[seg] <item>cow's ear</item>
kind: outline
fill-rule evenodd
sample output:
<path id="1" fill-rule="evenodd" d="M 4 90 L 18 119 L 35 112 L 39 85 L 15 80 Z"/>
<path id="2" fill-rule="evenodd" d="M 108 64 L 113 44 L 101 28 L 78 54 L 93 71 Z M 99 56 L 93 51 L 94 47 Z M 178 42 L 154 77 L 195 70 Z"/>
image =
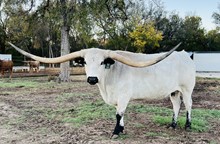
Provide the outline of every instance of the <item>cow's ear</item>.
<path id="1" fill-rule="evenodd" d="M 83 67 L 86 63 L 83 57 L 78 57 L 73 60 L 76 62 L 76 63 L 82 65 Z"/>
<path id="2" fill-rule="evenodd" d="M 116 62 L 111 58 L 107 58 L 100 64 L 104 64 L 106 69 L 110 69 L 110 66 Z"/>

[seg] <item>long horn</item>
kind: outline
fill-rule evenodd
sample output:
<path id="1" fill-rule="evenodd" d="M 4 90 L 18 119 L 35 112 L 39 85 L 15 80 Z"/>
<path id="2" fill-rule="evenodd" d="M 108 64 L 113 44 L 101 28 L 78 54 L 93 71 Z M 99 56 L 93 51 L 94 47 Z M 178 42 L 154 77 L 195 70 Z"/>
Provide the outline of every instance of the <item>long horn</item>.
<path id="1" fill-rule="evenodd" d="M 43 63 L 52 63 L 50 64 L 60 63 L 68 61 L 77 57 L 81 57 L 82 55 L 82 51 L 79 51 L 75 52 L 62 56 L 54 58 L 45 58 L 34 55 L 24 51 L 19 48 L 13 44 L 9 42 L 8 43 L 20 53 L 23 54 L 23 55 L 33 59 L 37 61 L 39 61 Z"/>
<path id="2" fill-rule="evenodd" d="M 134 61 L 128 58 L 116 53 L 117 52 L 112 51 L 109 53 L 109 57 L 111 57 L 111 58 L 127 65 L 134 67 L 145 67 L 153 65 L 159 62 L 167 57 L 179 47 L 181 43 L 180 43 L 177 45 L 172 49 L 170 51 L 155 59 L 153 59 L 149 61 Z"/>

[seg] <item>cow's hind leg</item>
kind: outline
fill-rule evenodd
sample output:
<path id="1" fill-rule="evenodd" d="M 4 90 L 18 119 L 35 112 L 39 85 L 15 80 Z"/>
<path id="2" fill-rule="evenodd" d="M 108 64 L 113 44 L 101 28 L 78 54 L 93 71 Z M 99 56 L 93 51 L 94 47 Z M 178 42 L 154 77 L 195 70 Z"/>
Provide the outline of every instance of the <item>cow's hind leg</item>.
<path id="1" fill-rule="evenodd" d="M 10 81 L 12 78 L 13 69 L 11 67 L 10 72 Z"/>
<path id="2" fill-rule="evenodd" d="M 1 74 L 2 74 L 2 78 L 4 78 L 4 69 Z"/>
<path id="3" fill-rule="evenodd" d="M 173 112 L 172 123 L 166 128 L 173 127 L 171 128 L 175 129 L 177 125 L 177 120 L 181 104 L 181 96 L 180 98 L 181 94 L 179 91 L 176 91 L 172 93 L 171 92 L 170 99 L 173 105 L 173 109 L 174 113 Z"/>
<path id="4" fill-rule="evenodd" d="M 183 100 L 186 110 L 186 118 L 185 129 L 188 130 L 186 129 L 191 129 L 191 115 L 192 101 L 192 97 L 191 96 L 192 92 L 187 92 L 189 91 L 183 93 Z"/>

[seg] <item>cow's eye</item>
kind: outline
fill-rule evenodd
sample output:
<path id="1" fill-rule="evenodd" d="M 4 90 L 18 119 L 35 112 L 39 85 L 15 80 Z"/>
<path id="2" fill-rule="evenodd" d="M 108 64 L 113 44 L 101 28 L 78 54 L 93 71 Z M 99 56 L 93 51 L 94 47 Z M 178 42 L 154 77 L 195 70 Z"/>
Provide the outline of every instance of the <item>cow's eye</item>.
<path id="1" fill-rule="evenodd" d="M 110 64 L 111 65 L 115 63 L 115 61 L 114 60 L 110 58 L 106 58 L 103 62 L 105 64 Z"/>
<path id="2" fill-rule="evenodd" d="M 110 66 L 116 62 L 114 60 L 110 58 L 106 58 L 102 63 L 101 61 L 101 65 L 105 65 L 105 67 L 106 69 L 110 69 Z"/>
<path id="3" fill-rule="evenodd" d="M 84 58 L 80 57 L 76 58 L 75 57 L 74 61 L 79 64 L 83 66 L 87 63 L 85 62 Z"/>

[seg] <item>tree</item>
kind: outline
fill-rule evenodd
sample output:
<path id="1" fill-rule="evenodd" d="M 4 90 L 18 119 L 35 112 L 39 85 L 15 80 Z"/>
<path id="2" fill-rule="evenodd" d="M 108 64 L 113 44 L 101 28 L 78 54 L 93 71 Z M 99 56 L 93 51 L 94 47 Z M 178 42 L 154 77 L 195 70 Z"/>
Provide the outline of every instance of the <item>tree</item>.
<path id="1" fill-rule="evenodd" d="M 214 22 L 219 26 L 220 26 L 220 3 L 218 7 L 219 12 L 214 12 L 212 16 L 214 18 Z"/>
<path id="2" fill-rule="evenodd" d="M 61 27 L 61 55 L 65 55 L 69 53 L 70 52 L 69 39 L 69 32 L 68 15 L 68 11 L 67 7 L 68 3 L 66 0 L 60 0 L 61 8 L 62 23 L 63 23 Z M 70 79 L 70 66 L 69 62 L 63 62 L 65 63 L 61 63 L 60 68 L 61 69 L 59 77 L 61 81 L 66 82 L 68 82 Z"/>
<path id="3" fill-rule="evenodd" d="M 112 0 L 105 0 L 107 1 L 99 0 L 94 0 L 89 3 L 89 10 L 91 13 L 91 22 L 92 22 L 94 26 L 96 31 L 97 31 L 95 35 L 100 42 L 101 46 L 106 46 L 112 49 L 126 49 L 127 45 L 126 40 L 128 32 L 126 27 L 129 16 L 129 11 L 127 10 L 131 8 L 133 4 L 132 0 L 129 0 L 125 2 L 124 0 L 116 0 L 118 1 Z"/>
<path id="4" fill-rule="evenodd" d="M 44 35 L 45 25 L 41 25 L 36 21 L 34 21 L 31 17 L 32 11 L 33 13 L 32 8 L 34 8 L 34 1 L 32 0 L 25 1 L 21 0 L 17 1 L 10 0 L 10 1 L 6 0 L 2 0 L 3 7 L 1 12 L 5 14 L 3 15 L 8 19 L 4 19 L 4 23 L 6 23 L 6 29 L 7 29 L 6 33 L 7 37 L 7 41 L 11 41 L 20 47 L 24 49 L 37 55 L 41 55 L 45 56 L 43 52 L 45 50 L 41 48 L 46 46 L 44 41 L 39 41 L 35 34 L 37 33 L 36 31 L 42 28 L 42 32 L 38 33 L 40 38 L 43 39 Z M 18 65 L 23 64 L 22 61 L 26 58 L 22 56 L 16 52 L 12 49 L 8 49 L 13 56 L 13 60 L 15 63 L 15 65 L 20 64 Z M 8 46 L 7 43 L 6 46 Z"/>
<path id="5" fill-rule="evenodd" d="M 6 28 L 6 24 L 2 18 L 1 14 L 0 16 L 1 20 L 0 21 L 0 53 L 3 54 L 6 52 L 5 42 L 7 38 Z"/>
<path id="6" fill-rule="evenodd" d="M 58 56 L 62 55 L 85 48 L 94 47 L 98 47 L 106 49 L 117 49 L 150 53 L 155 52 L 166 51 L 178 43 L 183 41 L 181 48 L 188 50 L 206 50 L 207 45 L 211 43 L 213 38 L 212 35 L 205 36 L 205 30 L 201 26 L 201 18 L 194 16 L 189 16 L 184 19 L 180 18 L 178 14 L 173 13 L 170 15 L 166 16 L 167 12 L 164 9 L 163 5 L 160 0 L 153 0 L 147 2 L 143 0 L 138 1 L 132 0 L 78 0 L 44 0 L 36 7 L 36 1 L 30 0 L 20 0 L 16 1 L 10 0 L 2 0 L 4 3 L 3 12 L 5 12 L 8 17 L 0 27 L 1 42 L 6 38 L 15 43 L 20 47 L 34 54 L 40 55 L 44 57 Z M 61 69 L 60 76 L 60 80 L 65 81 L 69 81 L 69 62 L 60 65 Z M 6 36 L 4 36 L 5 29 L 7 31 Z M 1 50 L 5 46 L 1 44 Z"/>
<path id="7" fill-rule="evenodd" d="M 212 51 L 220 51 L 220 32 L 219 28 L 215 28 L 217 29 L 211 30 L 206 34 L 207 44 L 207 49 L 205 50 Z"/>
<path id="8" fill-rule="evenodd" d="M 184 19 L 180 18 L 178 14 L 173 13 L 170 16 L 163 19 L 161 21 L 159 24 L 158 29 L 162 31 L 163 33 L 163 39 L 161 43 L 159 44 L 163 45 L 163 50 L 166 51 L 170 49 L 167 49 L 172 47 L 180 42 L 182 42 L 182 43 L 179 49 L 183 49 L 187 51 L 202 51 L 206 50 L 207 45 L 207 41 L 205 35 L 205 29 L 201 27 L 202 21 L 201 23 L 201 18 L 197 16 L 186 16 Z"/>
<path id="9" fill-rule="evenodd" d="M 26 47 L 30 50 L 31 47 L 38 48 L 42 47 L 42 56 L 44 56 L 44 51 L 46 46 L 48 49 L 48 45 L 45 45 L 46 41 L 50 42 L 51 33 L 50 30 L 50 22 L 49 18 L 53 18 L 54 21 L 56 21 L 56 25 L 60 25 L 61 41 L 61 50 L 60 48 L 61 55 L 69 54 L 69 43 L 70 15 L 74 7 L 74 2 L 66 0 L 55 1 L 51 0 L 43 1 L 40 5 L 35 11 L 31 11 L 34 4 L 34 0 L 26 0 L 28 1 L 23 1 L 17 5 L 17 1 L 5 1 L 5 11 L 10 17 L 9 21 L 10 25 L 8 26 L 9 30 L 9 34 L 11 34 L 15 41 L 21 40 L 19 46 L 24 45 L 21 47 Z M 59 79 L 62 81 L 69 81 L 70 74 L 69 69 L 69 62 L 60 64 L 61 71 L 60 72 Z M 30 9 L 26 10 L 24 8 L 27 3 L 30 3 Z M 49 36 L 49 40 L 47 40 L 48 38 Z"/>
<path id="10" fill-rule="evenodd" d="M 155 49 L 153 48 L 157 48 L 161 45 L 159 45 L 159 41 L 161 41 L 163 37 L 161 32 L 156 30 L 152 22 L 150 23 L 138 24 L 135 29 L 131 32 L 130 31 L 129 35 L 134 41 L 134 46 L 138 49 L 135 51 L 140 52 L 148 52 L 151 50 L 147 50 L 150 48 Z"/>
<path id="11" fill-rule="evenodd" d="M 49 25 L 54 22 L 55 20 L 57 24 L 54 24 L 60 27 L 61 46 L 60 53 L 61 56 L 70 53 L 69 35 L 70 27 L 70 19 L 73 18 L 69 15 L 74 11 L 75 3 L 76 5 L 75 1 L 64 0 L 56 1 L 51 0 L 47 0 L 46 3 L 42 3 L 42 4 L 37 10 L 35 13 L 36 16 L 39 12 L 41 14 L 39 17 L 39 19 L 43 19 L 44 21 L 40 23 L 42 24 L 46 23 L 47 24 L 49 29 L 46 31 L 47 35 L 48 46 L 51 48 L 51 32 L 50 27 Z M 70 66 L 69 62 L 65 62 L 60 64 L 60 69 L 59 80 L 63 82 L 67 82 L 70 81 Z M 53 50 L 50 50 L 50 54 L 51 52 Z M 53 19 L 54 20 L 49 20 L 49 19 Z"/>
<path id="12" fill-rule="evenodd" d="M 161 48 L 163 51 L 167 51 L 171 48 L 177 44 L 181 41 L 181 39 L 183 32 L 183 19 L 178 16 L 180 15 L 173 13 L 168 16 L 170 17 L 165 17 L 158 22 L 156 26 L 158 30 L 162 31 L 163 35 L 163 40 L 160 42 Z"/>
<path id="13" fill-rule="evenodd" d="M 182 37 L 179 39 L 183 42 L 182 46 L 183 46 L 185 50 L 192 51 L 204 50 L 206 49 L 206 45 L 205 32 L 204 28 L 201 28 L 201 24 L 202 24 L 201 20 L 202 20 L 200 17 L 196 16 L 186 16 L 183 24 L 183 28 Z"/>

